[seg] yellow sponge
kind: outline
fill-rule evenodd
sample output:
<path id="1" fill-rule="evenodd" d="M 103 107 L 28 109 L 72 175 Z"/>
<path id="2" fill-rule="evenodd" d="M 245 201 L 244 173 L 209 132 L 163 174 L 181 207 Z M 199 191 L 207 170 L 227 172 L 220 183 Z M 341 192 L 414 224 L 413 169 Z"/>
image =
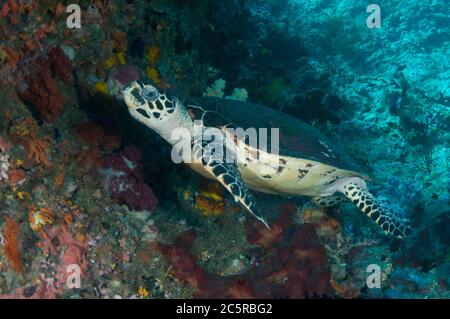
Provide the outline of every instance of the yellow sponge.
<path id="1" fill-rule="evenodd" d="M 96 83 L 95 86 L 96 91 L 97 91 L 106 95 L 110 94 L 109 93 L 109 89 L 106 83 L 102 81 L 100 81 Z"/>
<path id="2" fill-rule="evenodd" d="M 155 84 L 159 84 L 161 81 L 160 75 L 157 69 L 150 65 L 146 67 L 146 74 Z"/>

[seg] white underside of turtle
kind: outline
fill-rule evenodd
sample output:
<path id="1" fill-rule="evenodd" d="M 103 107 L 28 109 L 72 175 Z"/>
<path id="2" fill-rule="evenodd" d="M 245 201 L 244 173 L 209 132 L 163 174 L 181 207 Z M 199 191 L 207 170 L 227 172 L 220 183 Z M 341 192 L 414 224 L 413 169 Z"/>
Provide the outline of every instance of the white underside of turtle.
<path id="1" fill-rule="evenodd" d="M 223 132 L 223 142 L 224 148 L 220 150 L 221 155 L 231 150 L 236 153 L 236 158 L 243 158 L 247 160 L 230 163 L 223 161 L 217 161 L 217 157 L 211 156 L 212 149 L 217 152 L 217 147 L 213 147 L 198 136 L 192 136 L 192 153 L 195 160 L 187 163 L 193 170 L 206 177 L 220 182 L 242 206 L 268 227 L 270 227 L 249 190 L 266 193 L 290 196 L 295 195 L 310 196 L 318 204 L 324 206 L 334 206 L 346 199 L 352 202 L 364 213 L 382 227 L 384 232 L 400 238 L 406 237 L 410 232 L 411 226 L 406 214 L 395 209 L 386 201 L 378 199 L 370 193 L 365 181 L 367 177 L 355 171 L 344 169 L 320 162 L 308 159 L 268 153 L 251 147 L 228 133 L 224 127 L 220 127 Z M 169 100 L 166 96 L 151 85 L 142 85 L 134 81 L 123 90 L 124 99 L 130 113 L 135 119 L 144 124 L 156 132 L 171 144 L 177 143 L 172 138 L 173 130 L 182 127 L 190 132 L 194 132 L 192 128 L 194 120 L 186 107 L 177 100 Z M 224 145 L 234 145 L 233 149 Z"/>

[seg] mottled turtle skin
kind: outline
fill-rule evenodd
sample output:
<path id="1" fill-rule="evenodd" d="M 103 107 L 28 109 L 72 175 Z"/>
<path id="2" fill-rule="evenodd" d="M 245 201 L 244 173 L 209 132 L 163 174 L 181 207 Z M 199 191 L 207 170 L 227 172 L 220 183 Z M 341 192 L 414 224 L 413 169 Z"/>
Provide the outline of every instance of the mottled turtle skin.
<path id="1" fill-rule="evenodd" d="M 350 200 L 364 213 L 378 224 L 388 234 L 401 238 L 408 236 L 411 230 L 411 225 L 406 214 L 395 208 L 388 201 L 377 198 L 371 194 L 365 182 L 368 178 L 361 173 L 361 169 L 351 158 L 336 147 L 316 129 L 293 117 L 258 104 L 218 98 L 198 98 L 183 104 L 179 101 L 168 97 L 153 86 L 133 82 L 123 90 L 124 100 L 132 117 L 152 129 L 175 147 L 178 141 L 173 136 L 173 132 L 181 128 L 186 130 L 194 157 L 197 161 L 184 161 L 195 171 L 222 184 L 249 212 L 268 227 L 268 223 L 249 190 L 273 194 L 310 196 L 320 206 L 333 206 L 345 200 Z M 230 134 L 229 129 L 265 128 L 268 134 L 266 149 L 249 145 L 249 140 Z M 230 163 L 219 161 L 212 155 L 219 154 L 222 159 L 225 153 L 230 151 L 251 161 Z M 210 128 L 217 128 L 221 133 L 219 137 L 219 145 L 233 145 L 217 148 L 212 141 L 205 140 L 203 134 Z M 279 130 L 279 144 L 278 155 L 271 150 L 271 127 Z M 201 135 L 193 128 L 200 121 Z"/>

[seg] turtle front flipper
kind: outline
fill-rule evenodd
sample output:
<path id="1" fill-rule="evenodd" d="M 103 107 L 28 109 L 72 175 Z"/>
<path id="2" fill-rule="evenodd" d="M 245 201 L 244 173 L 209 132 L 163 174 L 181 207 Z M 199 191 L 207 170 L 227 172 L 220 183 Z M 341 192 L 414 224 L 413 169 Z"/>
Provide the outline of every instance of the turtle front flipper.
<path id="1" fill-rule="evenodd" d="M 411 232 L 411 224 L 406 214 L 393 207 L 389 201 L 377 198 L 369 192 L 365 185 L 359 177 L 351 177 L 349 178 L 345 178 L 339 181 L 333 186 L 340 192 L 351 201 L 363 212 L 370 218 L 380 225 L 385 232 L 399 238 L 403 238 L 409 236 Z"/>
<path id="2" fill-rule="evenodd" d="M 220 139 L 212 142 L 208 142 L 201 138 L 194 138 L 192 147 L 195 158 L 199 160 L 205 170 L 216 178 L 216 180 L 222 184 L 233 197 L 236 202 L 238 202 L 248 210 L 254 217 L 260 221 L 270 230 L 269 226 L 266 219 L 257 205 L 252 195 L 245 184 L 237 167 L 236 163 L 227 163 L 224 159 L 227 149 Z"/>
<path id="3" fill-rule="evenodd" d="M 225 163 L 215 163 L 210 166 L 211 172 L 217 179 L 231 194 L 236 202 L 240 202 L 240 204 L 246 208 L 251 214 L 265 225 L 270 230 L 266 218 L 262 215 L 261 211 L 257 205 L 255 200 L 243 181 L 237 168 L 235 164 Z"/>

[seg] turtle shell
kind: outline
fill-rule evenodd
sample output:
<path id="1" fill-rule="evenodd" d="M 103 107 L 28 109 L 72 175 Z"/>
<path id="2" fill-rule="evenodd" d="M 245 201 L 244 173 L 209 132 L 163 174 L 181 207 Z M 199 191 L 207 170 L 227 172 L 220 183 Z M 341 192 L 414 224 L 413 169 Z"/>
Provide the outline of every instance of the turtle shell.
<path id="1" fill-rule="evenodd" d="M 257 129 L 262 128 L 267 128 L 268 137 L 267 148 L 270 152 L 270 128 L 279 128 L 279 155 L 312 160 L 336 167 L 340 169 L 361 172 L 359 165 L 349 156 L 343 152 L 329 141 L 321 132 L 302 121 L 289 115 L 264 106 L 259 104 L 212 97 L 203 97 L 194 99 L 185 104 L 189 112 L 194 119 L 200 119 L 203 115 L 203 125 L 213 127 L 228 126 L 234 128 L 239 128 L 246 129 L 252 127 Z M 201 107 L 201 110 L 192 106 L 192 105 Z"/>

